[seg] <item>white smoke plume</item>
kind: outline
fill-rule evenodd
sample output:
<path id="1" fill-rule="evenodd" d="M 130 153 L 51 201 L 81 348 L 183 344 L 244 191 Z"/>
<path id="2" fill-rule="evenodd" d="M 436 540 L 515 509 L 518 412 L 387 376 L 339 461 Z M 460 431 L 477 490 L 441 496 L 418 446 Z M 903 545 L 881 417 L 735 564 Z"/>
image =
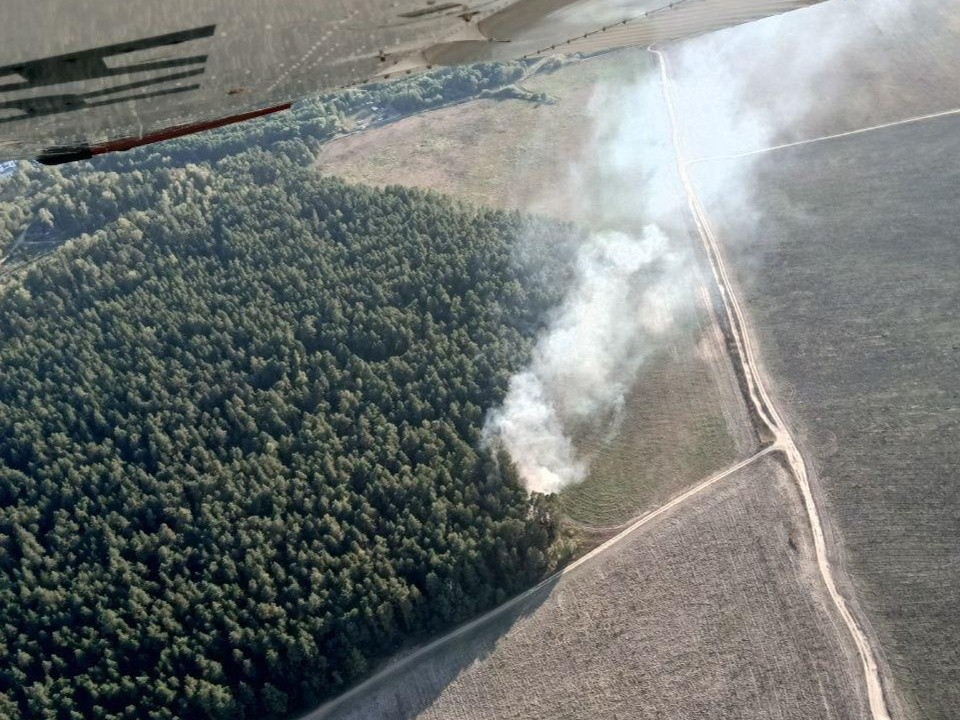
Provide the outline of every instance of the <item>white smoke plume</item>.
<path id="1" fill-rule="evenodd" d="M 488 437 L 498 437 L 515 462 L 529 489 L 550 494 L 583 478 L 587 464 L 576 455 L 568 430 L 617 411 L 657 335 L 669 327 L 682 298 L 668 280 L 689 261 L 685 254 L 676 250 L 658 227 L 648 226 L 636 237 L 615 231 L 597 233 L 578 251 L 574 283 L 567 298 L 536 345 L 530 365 L 511 379 L 508 394 L 502 407 L 490 414 L 486 429 Z"/>
<path id="2" fill-rule="evenodd" d="M 940 0 L 830 0 L 810 7 L 712 33 L 667 48 L 687 160 L 703 160 L 690 168 L 701 201 L 711 209 L 741 219 L 740 228 L 748 227 L 745 216 L 757 223 L 760 211 L 756 198 L 757 165 L 768 157 L 762 154 L 729 159 L 738 154 L 852 130 L 954 106 L 960 99 L 960 87 L 955 80 L 960 51 L 955 25 L 960 25 L 960 12 Z"/>
<path id="3" fill-rule="evenodd" d="M 584 478 L 590 460 L 574 445 L 579 428 L 613 421 L 642 364 L 667 341 L 671 327 L 689 310 L 695 277 L 685 216 L 686 201 L 677 185 L 675 159 L 659 76 L 649 54 L 634 50 L 624 62 L 635 71 L 597 86 L 590 107 L 594 137 L 588 152 L 572 166 L 566 193 L 574 219 L 595 232 L 576 256 L 576 281 L 536 346 L 529 366 L 512 378 L 504 405 L 490 412 L 485 430 L 486 441 L 503 443 L 530 490 L 553 493 Z M 876 101 L 885 99 L 860 82 L 864 69 L 884 57 L 893 32 L 922 0 L 833 0 L 819 6 L 703 37 L 667 50 L 686 142 L 686 159 L 740 153 L 825 132 L 835 132 L 887 119 L 902 109 Z M 744 229 L 759 220 L 754 161 L 706 162 L 690 168 L 702 202 L 739 218 Z M 939 15 L 926 13 L 924 23 L 933 27 Z M 944 68 L 942 84 L 947 85 L 951 74 Z"/>
<path id="4" fill-rule="evenodd" d="M 569 291 L 536 343 L 530 364 L 512 378 L 504 404 L 489 413 L 485 429 L 486 442 L 499 442 L 510 455 L 529 490 L 551 493 L 584 479 L 590 460 L 585 448 L 576 446 L 581 437 L 615 430 L 625 401 L 644 363 L 665 344 L 677 322 L 692 307 L 692 252 L 677 211 L 683 199 L 677 195 L 669 127 L 658 82 L 645 52 L 637 51 L 620 76 L 598 84 L 587 107 L 591 120 L 591 139 L 584 153 L 571 164 L 563 194 L 568 199 L 567 214 L 593 232 L 575 254 L 573 277 Z"/>

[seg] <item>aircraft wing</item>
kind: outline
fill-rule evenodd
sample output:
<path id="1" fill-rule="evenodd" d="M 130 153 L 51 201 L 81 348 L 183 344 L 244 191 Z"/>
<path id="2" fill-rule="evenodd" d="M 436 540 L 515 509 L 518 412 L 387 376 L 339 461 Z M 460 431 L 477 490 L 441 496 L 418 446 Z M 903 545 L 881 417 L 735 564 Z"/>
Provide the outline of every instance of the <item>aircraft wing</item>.
<path id="1" fill-rule="evenodd" d="M 461 3 L 442 0 L 160 0 L 5 0 L 0 46 L 0 159 L 32 157 L 52 163 L 81 159 L 235 122 L 289 107 L 291 102 L 315 92 L 348 87 L 416 72 L 440 65 L 534 57 L 554 53 L 591 52 L 621 47 L 669 42 L 814 4 L 822 0 L 577 0 L 482 0 Z"/>

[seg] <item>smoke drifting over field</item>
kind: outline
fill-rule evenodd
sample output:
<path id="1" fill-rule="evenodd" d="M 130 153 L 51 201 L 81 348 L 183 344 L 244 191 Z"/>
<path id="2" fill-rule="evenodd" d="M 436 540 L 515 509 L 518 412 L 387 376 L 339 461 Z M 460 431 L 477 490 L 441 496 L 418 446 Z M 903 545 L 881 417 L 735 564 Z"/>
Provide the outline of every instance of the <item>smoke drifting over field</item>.
<path id="1" fill-rule="evenodd" d="M 615 422 L 617 412 L 645 360 L 662 347 L 671 327 L 689 307 L 695 279 L 685 224 L 686 201 L 676 182 L 676 161 L 658 73 L 650 55 L 635 50 L 625 56 L 626 76 L 598 85 L 591 106 L 595 138 L 589 152 L 570 167 L 570 195 L 576 199 L 575 215 L 585 227 L 596 230 L 576 257 L 576 278 L 566 299 L 537 344 L 530 365 L 512 378 L 505 404 L 489 414 L 486 430 L 487 441 L 499 440 L 509 452 L 530 490 L 553 492 L 584 478 L 589 461 L 573 443 L 579 429 Z M 874 88 L 865 90 L 856 70 L 837 73 L 837 67 L 855 67 L 866 56 L 883 54 L 879 38 L 896 26 L 915 4 L 908 0 L 851 1 L 839 9 L 828 9 L 829 3 L 695 39 L 668 50 L 686 144 L 686 160 L 742 152 L 869 124 Z M 696 162 L 690 170 L 703 204 L 754 223 L 761 221 L 755 200 L 754 157 L 734 162 Z M 850 22 L 837 22 L 838 13 Z"/>
<path id="2" fill-rule="evenodd" d="M 757 223 L 762 219 L 757 201 L 756 163 L 764 160 L 764 154 L 750 155 L 731 161 L 731 156 L 864 127 L 910 115 L 912 102 L 889 92 L 890 79 L 909 74 L 898 55 L 910 34 L 927 38 L 942 35 L 946 20 L 938 20 L 937 0 L 834 0 L 818 5 L 692 39 L 666 49 L 677 107 L 683 127 L 686 158 L 701 201 L 715 211 Z M 937 80 L 917 77 L 902 84 L 924 86 Z M 955 86 L 955 63 L 945 73 Z M 748 241 L 740 237 L 724 239 L 727 243 Z M 941 107 L 925 107 L 920 112 L 936 111 Z"/>
<path id="3" fill-rule="evenodd" d="M 500 438 L 531 491 L 554 492 L 583 478 L 587 466 L 570 442 L 571 429 L 615 416 L 640 367 L 652 347 L 657 346 L 657 336 L 671 326 L 680 297 L 669 281 L 687 262 L 687 258 L 672 247 L 668 238 L 658 227 L 650 225 L 637 238 L 614 230 L 595 234 L 578 252 L 574 282 L 569 295 L 536 345 L 530 365 L 511 379 L 508 395 L 502 407 L 491 414 L 486 431 Z"/>
<path id="4" fill-rule="evenodd" d="M 595 137 L 587 155 L 570 168 L 570 183 L 581 203 L 576 213 L 582 224 L 595 231 L 576 252 L 571 289 L 536 344 L 530 364 L 512 378 L 504 404 L 490 413 L 485 431 L 488 441 L 498 440 L 509 453 L 529 489 L 550 494 L 584 478 L 590 459 L 573 443 L 578 434 L 615 426 L 622 406 L 641 366 L 663 343 L 678 318 L 689 308 L 692 266 L 688 243 L 677 243 L 676 228 L 664 220 L 675 214 L 678 199 L 671 186 L 669 135 L 661 110 L 655 78 L 641 66 L 631 80 L 598 86 L 591 105 Z"/>

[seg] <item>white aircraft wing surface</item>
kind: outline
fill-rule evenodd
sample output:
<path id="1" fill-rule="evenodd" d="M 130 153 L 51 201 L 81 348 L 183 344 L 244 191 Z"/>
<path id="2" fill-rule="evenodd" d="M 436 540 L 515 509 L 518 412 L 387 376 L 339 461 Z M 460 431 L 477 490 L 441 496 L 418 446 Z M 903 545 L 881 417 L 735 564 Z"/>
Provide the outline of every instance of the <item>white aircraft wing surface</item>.
<path id="1" fill-rule="evenodd" d="M 0 33 L 0 159 L 35 157 L 50 163 L 77 160 L 194 132 L 280 110 L 308 94 L 401 76 L 439 65 L 536 57 L 552 53 L 593 52 L 620 47 L 666 43 L 814 4 L 822 0 L 607 0 L 481 0 L 465 3 L 433 0 L 6 0 Z"/>

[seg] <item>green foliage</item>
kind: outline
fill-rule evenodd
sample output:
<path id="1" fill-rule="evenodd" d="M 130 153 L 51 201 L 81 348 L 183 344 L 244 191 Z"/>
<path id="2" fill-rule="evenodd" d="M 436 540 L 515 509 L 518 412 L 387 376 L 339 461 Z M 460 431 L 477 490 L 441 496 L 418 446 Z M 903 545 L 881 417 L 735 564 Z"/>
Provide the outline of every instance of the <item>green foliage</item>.
<path id="1" fill-rule="evenodd" d="M 391 114 L 402 115 L 450 102 L 465 99 L 509 85 L 520 79 L 523 74 L 523 65 L 518 62 L 505 63 L 487 63 L 469 66 L 441 68 L 430 73 L 409 78 L 382 87 L 371 101 Z"/>
<path id="2" fill-rule="evenodd" d="M 484 411 L 502 399 L 509 376 L 526 358 L 535 332 L 565 285 L 559 264 L 540 253 L 534 268 L 518 265 L 514 241 L 523 233 L 539 248 L 573 234 L 571 228 L 506 213 L 466 209 L 440 196 L 396 187 L 378 191 L 319 178 L 287 153 L 255 149 L 234 155 L 211 151 L 207 161 L 181 167 L 150 161 L 135 169 L 102 165 L 36 175 L 22 167 L 10 181 L 37 194 L 59 232 L 74 238 L 56 255 L 5 288 L 0 298 L 0 712 L 9 718 L 277 718 L 295 712 L 334 693 L 404 642 L 447 627 L 503 600 L 553 569 L 561 536 L 554 501 L 525 493 L 507 462 L 480 449 Z"/>

